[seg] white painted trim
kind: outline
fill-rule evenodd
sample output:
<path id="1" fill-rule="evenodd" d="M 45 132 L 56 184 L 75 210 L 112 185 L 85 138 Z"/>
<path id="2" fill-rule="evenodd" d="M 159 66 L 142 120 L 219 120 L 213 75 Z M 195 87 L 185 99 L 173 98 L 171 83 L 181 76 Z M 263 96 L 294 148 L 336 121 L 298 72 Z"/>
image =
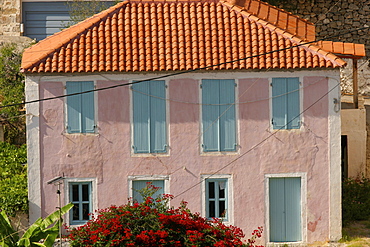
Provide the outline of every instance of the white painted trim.
<path id="1" fill-rule="evenodd" d="M 265 222 L 266 230 L 265 228 L 266 244 L 267 247 L 272 246 L 282 246 L 286 245 L 291 246 L 306 246 L 307 240 L 307 173 L 281 173 L 279 174 L 265 174 Z M 290 242 L 282 243 L 270 242 L 270 230 L 269 217 L 270 219 L 269 210 L 269 178 L 291 178 L 294 177 L 301 177 L 301 215 L 302 233 L 301 231 L 302 237 L 302 241 L 298 242 Z"/>
<path id="2" fill-rule="evenodd" d="M 98 208 L 97 187 L 97 179 L 95 178 L 65 178 L 64 181 L 64 199 L 65 205 L 69 203 L 70 203 L 69 196 L 69 183 L 76 183 L 91 182 L 91 196 L 92 212 L 90 213 L 94 213 Z M 70 225 L 70 214 L 71 210 L 65 216 L 65 221 L 67 226 L 76 227 L 80 226 L 78 225 Z"/>
<path id="3" fill-rule="evenodd" d="M 64 115 L 63 113 L 64 119 L 64 129 L 63 134 L 66 135 L 94 135 L 98 134 L 98 127 L 99 129 L 98 122 L 98 91 L 94 91 L 94 120 L 95 128 L 94 133 L 68 133 L 67 129 L 68 121 L 67 113 L 68 115 L 67 98 L 69 97 L 64 97 L 64 105 L 63 110 L 64 108 Z M 67 95 L 67 88 L 66 83 L 69 82 L 77 82 L 79 81 L 84 82 L 88 82 L 92 81 L 94 85 L 94 89 L 97 89 L 97 81 L 95 80 L 64 80 L 63 83 L 64 90 L 63 91 L 64 95 Z"/>
<path id="4" fill-rule="evenodd" d="M 206 217 L 206 199 L 205 201 L 206 195 L 206 180 L 209 179 L 227 179 L 228 184 L 227 189 L 228 187 L 228 197 L 229 197 L 227 201 L 228 203 L 227 207 L 228 209 L 228 220 L 223 222 L 227 225 L 233 225 L 234 223 L 234 204 L 233 183 L 233 178 L 232 174 L 201 174 L 200 178 L 201 180 L 201 215 L 202 217 Z"/>
<path id="5" fill-rule="evenodd" d="M 204 152 L 202 147 L 203 141 L 203 128 L 202 109 L 203 111 L 202 102 L 203 102 L 202 95 L 202 87 L 201 89 L 202 81 L 203 79 L 208 80 L 206 79 L 216 80 L 221 79 L 215 75 L 212 79 L 208 74 L 208 77 L 200 79 L 199 78 L 198 85 L 198 96 L 200 104 L 199 105 L 199 139 L 198 137 L 199 143 L 198 142 L 199 148 L 199 154 L 202 156 L 210 156 L 231 155 L 239 155 L 240 149 L 240 133 L 239 128 L 240 124 L 239 119 L 239 79 L 233 79 L 232 77 L 226 78 L 222 78 L 225 79 L 230 80 L 234 80 L 235 85 L 236 84 L 234 92 L 235 94 L 234 96 L 235 100 L 234 105 L 235 103 L 235 121 L 236 127 L 235 125 L 236 134 L 235 132 L 236 144 L 235 151 L 231 151 L 211 152 Z"/>
<path id="6" fill-rule="evenodd" d="M 338 75 L 337 78 L 329 78 L 328 85 L 328 90 L 334 89 L 328 94 L 328 132 L 329 136 L 328 137 L 329 141 L 328 146 L 329 167 L 330 201 L 330 208 L 329 212 L 330 216 L 329 231 L 329 241 L 338 241 L 342 236 L 342 218 L 341 185 L 342 178 L 341 177 L 341 124 L 340 111 L 336 112 L 335 109 L 334 99 L 338 99 L 338 102 L 340 102 L 340 95 L 341 95 L 339 83 L 340 83 L 340 79 Z"/>
<path id="7" fill-rule="evenodd" d="M 169 92 L 170 86 L 168 80 L 157 80 L 160 81 L 165 81 L 165 85 L 166 111 L 166 133 L 167 151 L 164 153 L 135 153 L 133 149 L 134 142 L 134 138 L 133 109 L 133 100 L 132 85 L 129 86 L 130 90 L 129 89 L 130 107 L 129 109 L 130 113 L 130 128 L 131 132 L 130 135 L 131 143 L 130 148 L 131 156 L 134 157 L 151 157 L 156 156 L 163 157 L 170 156 L 170 152 L 171 148 L 170 143 L 170 105 L 168 100 L 169 96 Z"/>
<path id="8" fill-rule="evenodd" d="M 286 77 L 276 77 L 276 76 L 269 78 L 269 120 L 270 130 L 271 132 L 280 131 L 288 131 L 292 132 L 297 131 L 301 131 L 303 130 L 304 122 L 304 114 L 302 114 L 303 110 L 303 106 L 304 98 L 303 100 L 304 94 L 304 84 L 303 86 L 305 76 L 294 76 L 294 73 L 293 75 Z M 272 79 L 275 78 L 296 78 L 298 77 L 299 79 L 299 92 L 300 116 L 299 118 L 300 122 L 300 128 L 298 129 L 274 129 L 273 126 L 272 121 L 273 115 L 273 111 L 272 106 L 273 108 L 272 99 Z"/>
<path id="9" fill-rule="evenodd" d="M 28 189 L 29 211 L 29 220 L 30 224 L 34 223 L 41 215 L 42 202 L 41 201 L 41 193 L 42 189 L 41 182 L 41 171 L 40 148 L 40 130 L 39 125 L 40 103 L 36 102 L 37 103 L 27 104 L 26 109 L 26 113 L 27 115 L 26 120 L 27 152 L 28 174 Z M 25 84 L 25 92 L 26 102 L 39 99 L 39 81 L 40 77 L 26 77 Z"/>
<path id="10" fill-rule="evenodd" d="M 164 193 L 166 194 L 170 194 L 170 188 L 169 179 L 170 179 L 169 175 L 135 175 L 133 176 L 128 176 L 128 192 L 129 198 L 131 198 L 133 197 L 132 188 L 132 183 L 133 181 L 142 180 L 163 180 L 164 182 Z"/>
<path id="11" fill-rule="evenodd" d="M 310 76 L 333 77 L 336 79 L 339 73 L 339 69 L 329 69 L 321 70 L 314 69 L 310 70 L 292 70 L 276 71 L 272 70 L 268 71 L 252 72 L 247 70 L 238 72 L 226 70 L 203 72 L 194 72 L 186 74 L 181 74 L 172 76 L 166 79 L 168 81 L 172 80 L 188 78 L 190 79 L 199 80 L 206 78 L 211 79 L 228 79 L 232 78 L 236 80 L 239 79 L 249 79 L 279 77 L 301 77 Z M 58 82 L 70 80 L 88 80 L 111 81 L 115 81 L 122 82 L 122 75 L 125 74 L 125 80 L 144 80 L 149 78 L 153 78 L 157 76 L 169 75 L 173 72 L 146 73 L 146 74 L 134 72 L 116 73 L 100 73 L 102 74 L 96 73 L 65 73 L 57 75 L 49 74 L 44 74 L 40 80 L 45 81 L 58 81 Z M 29 75 L 30 78 L 35 76 Z"/>

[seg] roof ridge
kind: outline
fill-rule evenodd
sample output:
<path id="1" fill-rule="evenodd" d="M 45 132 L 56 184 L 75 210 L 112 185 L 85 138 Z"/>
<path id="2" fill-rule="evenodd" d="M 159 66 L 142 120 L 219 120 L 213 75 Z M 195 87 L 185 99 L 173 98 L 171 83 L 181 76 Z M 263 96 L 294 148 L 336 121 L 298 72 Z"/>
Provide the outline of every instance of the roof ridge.
<path id="1" fill-rule="evenodd" d="M 265 2 L 258 0 L 225 0 L 234 5 L 238 5 L 246 10 L 250 13 L 280 28 L 298 36 L 306 40 L 311 41 L 315 41 L 315 25 L 307 20 L 296 15 L 290 12 L 283 9 L 278 8 Z"/>
<path id="2" fill-rule="evenodd" d="M 126 0 L 115 5 L 76 24 L 42 40 L 36 44 L 26 49 L 23 56 L 22 61 L 22 67 L 29 67 L 38 63 L 50 55 L 50 53 L 60 48 L 72 40 L 77 38 L 80 34 L 84 32 L 90 27 L 102 20 L 106 18 L 112 13 L 120 8 L 130 1 Z"/>
<path id="3" fill-rule="evenodd" d="M 324 50 L 323 48 L 319 46 L 317 42 L 313 43 L 315 40 L 310 41 L 306 41 L 306 42 L 296 35 L 292 34 L 286 30 L 280 28 L 272 24 L 267 21 L 256 16 L 250 13 L 244 8 L 237 5 L 233 5 L 226 0 L 220 0 L 221 3 L 227 6 L 245 16 L 250 19 L 259 23 L 268 28 L 289 39 L 293 42 L 303 47 L 320 56 L 326 57 L 334 63 L 335 63 L 339 66 L 343 66 L 347 63 L 339 57 L 333 54 L 329 51 Z"/>

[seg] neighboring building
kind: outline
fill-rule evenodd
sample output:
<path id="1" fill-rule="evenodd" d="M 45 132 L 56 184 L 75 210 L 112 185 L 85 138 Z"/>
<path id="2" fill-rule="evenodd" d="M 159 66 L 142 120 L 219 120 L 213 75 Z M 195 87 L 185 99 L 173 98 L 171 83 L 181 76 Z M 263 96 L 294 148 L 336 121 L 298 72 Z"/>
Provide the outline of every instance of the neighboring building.
<path id="1" fill-rule="evenodd" d="M 55 33 L 60 31 L 68 25 L 70 20 L 71 6 L 72 8 L 76 5 L 72 5 L 71 1 L 51 0 L 3 0 L 0 15 L 2 21 L 0 25 L 0 35 L 9 36 L 25 36 L 39 41 Z M 107 1 L 102 1 L 107 7 L 113 5 L 115 1 Z M 96 5 L 88 5 L 84 6 L 84 1 L 81 1 L 81 8 L 91 7 Z"/>
<path id="2" fill-rule="evenodd" d="M 148 180 L 162 189 L 158 192 L 174 194 L 171 205 L 178 205 L 181 200 L 188 201 L 190 209 L 208 217 L 223 217 L 225 222 L 241 227 L 247 235 L 258 226 L 264 226 L 263 242 L 268 246 L 287 243 L 296 246 L 340 240 L 341 236 L 340 87 L 340 70 L 346 63 L 341 59 L 341 55 L 364 56 L 364 46 L 350 43 L 331 42 L 307 43 L 315 41 L 315 27 L 304 20 L 260 1 L 239 2 L 190 0 L 186 1 L 129 1 L 121 3 L 72 27 L 47 38 L 25 51 L 21 67 L 26 75 L 26 101 L 41 100 L 27 105 L 27 122 L 30 216 L 30 221 L 54 211 L 57 204 L 55 188 L 47 183 L 51 178 L 63 176 L 63 203 L 72 202 L 76 205 L 65 221 L 69 225 L 81 225 L 90 218 L 89 212 L 115 204 L 124 204 L 130 196 L 140 200 L 134 189 L 143 187 Z"/>

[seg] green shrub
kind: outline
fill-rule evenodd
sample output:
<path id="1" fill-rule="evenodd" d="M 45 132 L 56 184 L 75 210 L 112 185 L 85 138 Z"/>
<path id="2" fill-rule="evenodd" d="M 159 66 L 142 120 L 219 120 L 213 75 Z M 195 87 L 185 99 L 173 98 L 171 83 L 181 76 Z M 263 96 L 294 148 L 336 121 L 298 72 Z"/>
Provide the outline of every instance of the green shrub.
<path id="1" fill-rule="evenodd" d="M 370 219 L 370 179 L 366 178 L 358 179 L 349 178 L 343 181 L 342 188 L 342 212 L 343 224 L 347 224 L 349 222 L 357 220 L 366 220 Z"/>
<path id="2" fill-rule="evenodd" d="M 27 178 L 27 166 L 24 164 L 27 162 L 27 158 L 26 145 L 19 147 L 4 142 L 0 142 L 0 210 L 4 210 L 9 215 L 14 216 L 17 211 L 26 212 L 28 211 L 28 201 Z"/>
<path id="3" fill-rule="evenodd" d="M 26 132 L 25 123 L 24 110 L 22 105 L 17 105 L 1 108 L 1 106 L 17 104 L 24 102 L 24 76 L 20 71 L 22 55 L 22 51 L 18 49 L 16 44 L 5 44 L 0 47 L 0 122 L 4 128 L 4 133 L 5 141 L 14 144 L 24 144 L 26 139 L 25 132 Z"/>

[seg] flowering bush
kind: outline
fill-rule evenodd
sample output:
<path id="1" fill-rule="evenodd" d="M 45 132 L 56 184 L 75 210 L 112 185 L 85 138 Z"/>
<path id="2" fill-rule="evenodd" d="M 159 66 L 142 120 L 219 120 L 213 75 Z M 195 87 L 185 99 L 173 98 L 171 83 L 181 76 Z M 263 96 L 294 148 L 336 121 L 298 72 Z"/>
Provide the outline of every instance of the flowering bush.
<path id="1" fill-rule="evenodd" d="M 210 221 L 202 217 L 197 213 L 191 213 L 184 201 L 179 208 L 168 208 L 168 203 L 172 196 L 168 195 L 164 195 L 154 199 L 147 195 L 158 189 L 152 186 L 143 193 L 144 200 L 142 204 L 135 202 L 120 206 L 112 206 L 106 209 L 98 211 L 96 216 L 85 225 L 71 230 L 69 236 L 71 246 L 220 246 L 254 246 L 255 239 L 261 237 L 262 227 L 252 233 L 252 238 L 247 243 L 242 241 L 244 235 L 241 229 L 233 226 L 227 226 L 217 219 Z"/>

